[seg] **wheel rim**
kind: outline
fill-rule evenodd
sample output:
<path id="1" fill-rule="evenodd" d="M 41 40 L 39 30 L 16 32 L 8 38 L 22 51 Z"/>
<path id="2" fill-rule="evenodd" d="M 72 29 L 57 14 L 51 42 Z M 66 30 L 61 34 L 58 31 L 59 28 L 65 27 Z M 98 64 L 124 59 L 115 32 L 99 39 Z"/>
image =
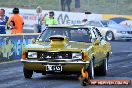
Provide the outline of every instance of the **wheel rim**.
<path id="1" fill-rule="evenodd" d="M 108 70 L 108 62 L 107 57 L 105 61 L 106 65 L 106 70 Z"/>
<path id="2" fill-rule="evenodd" d="M 113 34 L 112 33 L 108 33 L 106 37 L 107 37 L 107 40 L 112 40 L 113 36 Z"/>
<path id="3" fill-rule="evenodd" d="M 94 71 L 93 62 L 91 60 L 91 68 L 92 66 L 91 71 L 92 72 L 91 75 L 92 73 L 92 78 L 94 78 Z"/>

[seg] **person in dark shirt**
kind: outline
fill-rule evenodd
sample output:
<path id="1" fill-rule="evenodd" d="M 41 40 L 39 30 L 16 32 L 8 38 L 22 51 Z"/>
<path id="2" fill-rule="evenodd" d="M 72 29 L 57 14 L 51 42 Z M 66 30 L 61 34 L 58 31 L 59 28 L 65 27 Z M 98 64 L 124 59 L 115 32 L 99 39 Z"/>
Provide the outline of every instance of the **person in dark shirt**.
<path id="1" fill-rule="evenodd" d="M 78 12 L 80 8 L 80 0 L 75 0 L 75 7 Z"/>
<path id="2" fill-rule="evenodd" d="M 71 9 L 70 7 L 72 0 L 61 0 L 61 7 L 62 11 L 66 11 L 65 10 L 66 5 L 68 10 L 70 13 Z"/>

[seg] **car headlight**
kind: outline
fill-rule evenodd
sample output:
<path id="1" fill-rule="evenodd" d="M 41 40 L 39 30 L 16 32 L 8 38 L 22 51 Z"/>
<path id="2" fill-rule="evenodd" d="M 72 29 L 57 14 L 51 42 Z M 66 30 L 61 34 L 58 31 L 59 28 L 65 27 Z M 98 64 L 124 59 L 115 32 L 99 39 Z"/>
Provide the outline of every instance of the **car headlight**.
<path id="1" fill-rule="evenodd" d="M 37 58 L 37 52 L 28 52 L 28 58 Z"/>
<path id="2" fill-rule="evenodd" d="M 72 59 L 82 59 L 82 53 L 72 53 Z"/>
<path id="3" fill-rule="evenodd" d="M 124 31 L 117 31 L 117 33 L 126 34 L 128 32 Z"/>

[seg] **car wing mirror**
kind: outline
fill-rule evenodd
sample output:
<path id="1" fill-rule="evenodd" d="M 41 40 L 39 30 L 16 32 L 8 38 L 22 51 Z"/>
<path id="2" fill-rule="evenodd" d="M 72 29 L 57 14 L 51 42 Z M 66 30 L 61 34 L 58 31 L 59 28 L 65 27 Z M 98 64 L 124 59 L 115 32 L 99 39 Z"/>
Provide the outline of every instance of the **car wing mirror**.
<path id="1" fill-rule="evenodd" d="M 99 39 L 98 41 L 97 39 L 94 43 L 94 45 L 99 45 L 100 43 Z"/>

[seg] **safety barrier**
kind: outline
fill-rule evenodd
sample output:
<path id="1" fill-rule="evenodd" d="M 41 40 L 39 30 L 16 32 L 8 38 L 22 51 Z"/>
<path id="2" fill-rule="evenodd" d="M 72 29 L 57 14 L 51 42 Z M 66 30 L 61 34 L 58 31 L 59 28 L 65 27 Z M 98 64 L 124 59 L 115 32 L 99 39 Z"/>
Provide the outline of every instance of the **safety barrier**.
<path id="1" fill-rule="evenodd" d="M 32 39 L 35 38 L 37 38 L 39 34 L 40 33 L 30 33 L 28 34 L 15 34 L 17 35 L 13 34 L 12 35 L 2 34 L 0 36 L 0 62 L 3 62 L 13 60 L 19 60 L 22 56 L 22 47 L 23 47 L 28 44 L 32 43 Z"/>

